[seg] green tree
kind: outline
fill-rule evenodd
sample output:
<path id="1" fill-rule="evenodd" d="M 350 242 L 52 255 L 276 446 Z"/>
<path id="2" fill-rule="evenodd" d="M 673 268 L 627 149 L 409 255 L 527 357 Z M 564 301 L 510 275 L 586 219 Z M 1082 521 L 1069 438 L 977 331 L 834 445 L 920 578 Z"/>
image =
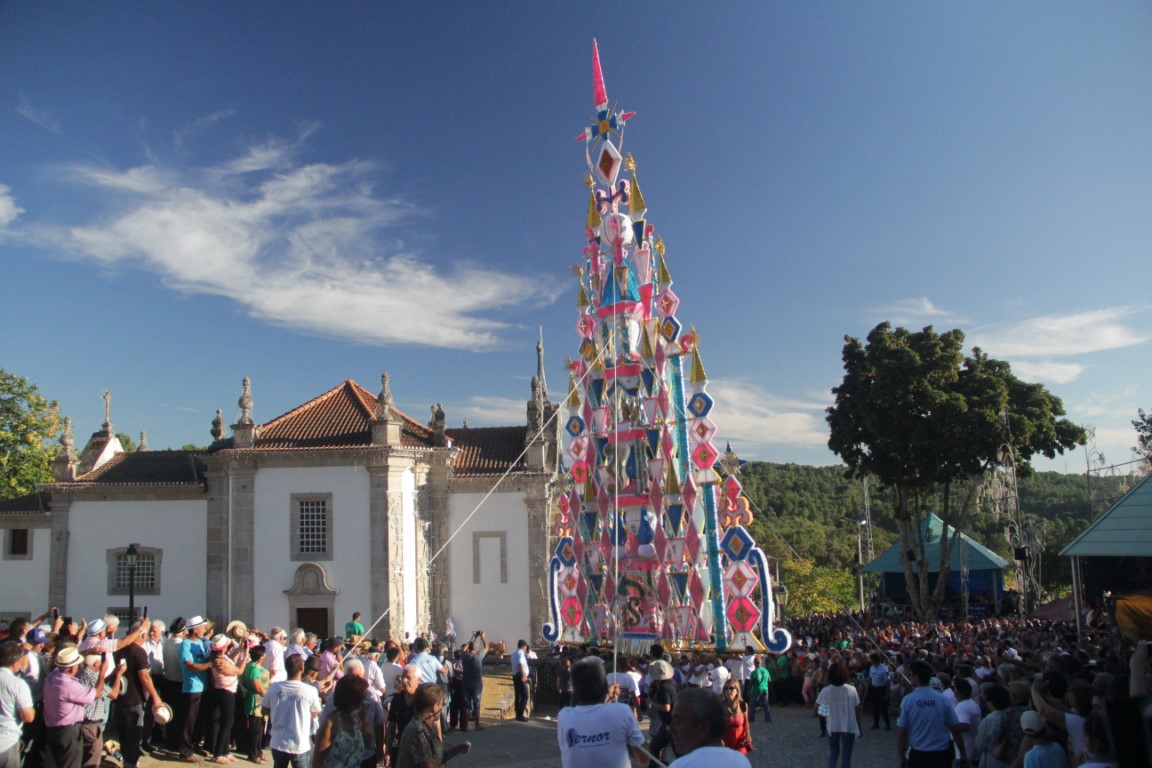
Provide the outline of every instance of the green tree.
<path id="1" fill-rule="evenodd" d="M 23 378 L 0 369 L 0 499 L 15 498 L 35 491 L 37 484 L 52 481 L 52 464 L 56 451 L 51 442 L 56 436 L 60 421 L 58 404 L 42 397 L 35 386 Z"/>
<path id="2" fill-rule="evenodd" d="M 812 560 L 792 557 L 781 562 L 781 579 L 788 590 L 788 603 L 783 612 L 785 619 L 802 617 L 817 613 L 841 613 L 856 610 L 857 604 L 856 581 L 852 572 L 844 569 L 817 566 Z"/>
<path id="3" fill-rule="evenodd" d="M 1137 433 L 1137 444 L 1133 449 L 1134 453 L 1152 467 L 1152 413 L 1147 413 L 1142 409 L 1138 409 L 1138 418 L 1131 422 Z"/>
<path id="4" fill-rule="evenodd" d="M 117 432 L 116 436 L 125 452 L 130 453 L 135 452 L 137 448 L 137 445 L 134 439 L 126 433 L 121 432 Z"/>
<path id="5" fill-rule="evenodd" d="M 895 495 L 893 513 L 902 546 L 901 555 L 911 604 L 919 617 L 933 617 L 943 602 L 953 538 L 945 527 L 938 568 L 941 575 L 934 590 L 928 590 L 930 565 L 924 556 L 925 542 L 921 534 L 922 524 L 932 512 L 955 530 L 963 530 L 984 473 L 1008 460 L 1023 476 L 1031 472 L 1031 457 L 1038 453 L 1051 457 L 1084 441 L 1084 430 L 1065 419 L 1062 402 L 1041 385 L 1025 383 L 1013 375 L 1008 363 L 990 358 L 977 348 L 968 358 L 963 355 L 964 334 L 956 329 L 939 335 L 929 326 L 916 333 L 884 323 L 871 330 L 866 344 L 846 336 L 842 356 L 845 372 L 843 382 L 833 390 L 836 403 L 826 411 L 830 429 L 829 448 L 843 459 L 852 478 L 873 475 Z"/>

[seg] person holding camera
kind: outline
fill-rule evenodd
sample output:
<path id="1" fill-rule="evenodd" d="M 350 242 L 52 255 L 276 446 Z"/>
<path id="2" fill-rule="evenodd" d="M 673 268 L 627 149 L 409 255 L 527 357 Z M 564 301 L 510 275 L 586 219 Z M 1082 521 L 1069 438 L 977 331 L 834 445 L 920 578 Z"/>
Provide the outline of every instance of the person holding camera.
<path id="1" fill-rule="evenodd" d="M 477 630 L 464 648 L 459 660 L 461 668 L 463 703 L 463 715 L 460 729 L 467 732 L 469 720 L 474 720 L 475 730 L 481 730 L 480 717 L 483 683 L 483 662 L 489 647 L 484 630 Z"/>

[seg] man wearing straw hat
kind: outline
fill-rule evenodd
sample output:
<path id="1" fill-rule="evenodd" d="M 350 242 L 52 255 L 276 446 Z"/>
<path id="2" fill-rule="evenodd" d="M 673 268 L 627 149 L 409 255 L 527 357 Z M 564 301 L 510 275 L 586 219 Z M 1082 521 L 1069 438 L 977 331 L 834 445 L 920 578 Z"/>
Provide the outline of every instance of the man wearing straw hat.
<path id="1" fill-rule="evenodd" d="M 83 659 L 76 647 L 69 645 L 58 651 L 55 661 L 56 668 L 47 676 L 44 689 L 44 705 L 46 748 L 46 765 L 50 768 L 80 768 L 83 758 L 83 744 L 81 732 L 85 707 L 93 702 L 97 694 L 97 690 L 81 683 L 76 676 Z"/>
<path id="2" fill-rule="evenodd" d="M 188 635 L 181 644 L 179 656 L 183 672 L 182 694 L 185 702 L 184 717 L 179 750 L 180 758 L 186 762 L 199 762 L 195 752 L 195 746 L 201 735 L 197 733 L 197 725 L 199 710 L 211 664 L 209 660 L 210 652 L 205 636 L 208 621 L 196 614 L 187 621 Z"/>

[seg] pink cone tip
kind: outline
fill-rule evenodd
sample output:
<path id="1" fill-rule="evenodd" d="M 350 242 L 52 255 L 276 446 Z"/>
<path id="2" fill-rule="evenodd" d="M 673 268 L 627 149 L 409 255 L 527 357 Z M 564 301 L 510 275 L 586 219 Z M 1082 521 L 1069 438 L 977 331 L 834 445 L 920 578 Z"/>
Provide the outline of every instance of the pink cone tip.
<path id="1" fill-rule="evenodd" d="M 593 68 L 594 90 L 594 105 L 597 110 L 602 109 L 606 107 L 608 102 L 598 51 L 597 41 L 594 37 L 593 44 Z"/>

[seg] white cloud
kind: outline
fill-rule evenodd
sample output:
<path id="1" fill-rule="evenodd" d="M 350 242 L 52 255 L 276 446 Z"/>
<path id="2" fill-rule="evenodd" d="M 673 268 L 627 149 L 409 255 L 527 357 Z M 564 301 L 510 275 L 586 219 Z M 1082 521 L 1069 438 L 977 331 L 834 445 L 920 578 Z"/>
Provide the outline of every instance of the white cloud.
<path id="1" fill-rule="evenodd" d="M 868 310 L 869 314 L 873 315 L 887 321 L 896 326 L 906 326 L 939 321 L 951 323 L 958 321 L 954 314 L 937 306 L 928 297 L 918 297 L 898 300 L 890 304 Z"/>
<path id="2" fill-rule="evenodd" d="M 790 446 L 825 449 L 827 440 L 827 430 L 824 420 L 824 409 L 831 404 L 830 394 L 828 401 L 805 400 L 775 396 L 757 385 L 738 380 L 721 380 L 711 379 L 707 390 L 716 402 L 711 416 L 717 424 L 716 447 L 722 451 L 729 441 L 738 453 L 746 457 L 761 456 L 768 452 L 768 446 Z M 461 403 L 444 404 L 450 428 L 457 427 L 465 418 L 473 427 L 525 423 L 528 391 L 526 386 L 523 399 L 501 397 L 475 396 Z M 563 402 L 564 392 L 550 392 L 553 402 Z M 426 410 L 407 411 L 419 419 Z M 566 419 L 562 407 L 557 418 Z"/>
<path id="3" fill-rule="evenodd" d="M 6 185 L 0 184 L 0 233 L 3 233 L 8 227 L 12 223 L 25 211 L 17 205 L 9 189 Z"/>
<path id="4" fill-rule="evenodd" d="M 394 244 L 404 241 L 402 225 L 425 213 L 406 199 L 376 196 L 371 184 L 372 165 L 362 162 L 300 164 L 295 157 L 314 126 L 305 126 L 295 141 L 268 140 L 241 151 L 237 157 L 206 169 L 180 172 L 152 163 L 124 170 L 83 166 L 64 169 L 71 179 L 109 193 L 104 200 L 118 207 L 101 220 L 53 234 L 55 243 L 104 265 L 135 265 L 159 274 L 167 286 L 185 293 L 224 296 L 241 304 L 256 318 L 306 332 L 376 344 L 417 344 L 437 347 L 481 349 L 495 347 L 506 324 L 495 317 L 494 310 L 535 301 L 553 301 L 560 289 L 541 276 L 502 273 L 467 263 L 443 266 Z"/>
<path id="5" fill-rule="evenodd" d="M 1069 314 L 1045 315 L 1030 318 L 1017 323 L 994 326 L 978 331 L 970 341 L 994 357 L 1021 358 L 1046 358 L 1076 355 L 1143 344 L 1152 338 L 1119 321 L 1136 313 L 1138 308 L 1116 307 Z"/>
<path id="6" fill-rule="evenodd" d="M 711 379 L 707 389 L 716 402 L 713 418 L 717 425 L 717 448 L 730 441 L 744 453 L 761 453 L 764 446 L 782 444 L 808 448 L 825 446 L 827 441 L 827 429 L 824 419 L 824 409 L 832 404 L 830 392 L 827 401 L 814 401 L 780 397 L 770 393 L 758 385 L 736 379 Z"/>
<path id="7" fill-rule="evenodd" d="M 518 399 L 501 397 L 473 396 L 460 405 L 445 405 L 446 417 L 450 425 L 459 426 L 465 418 L 471 426 L 522 424 L 526 423 L 528 394 L 527 389 L 524 399 Z M 557 418 L 565 418 L 562 411 Z"/>
<path id="8" fill-rule="evenodd" d="M 26 96 L 21 95 L 15 109 L 18 114 L 52 133 L 59 135 L 61 132 L 59 124 L 55 118 L 49 111 L 35 107 L 27 100 Z"/>
<path id="9" fill-rule="evenodd" d="M 183 149 L 191 138 L 235 114 L 235 109 L 225 109 L 209 114 L 194 121 L 187 126 L 174 132 L 173 137 L 173 144 L 178 149 Z"/>
<path id="10" fill-rule="evenodd" d="M 1085 366 L 1077 363 L 1063 363 L 1051 361 L 1043 361 L 1019 360 L 1012 363 L 1014 373 L 1024 379 L 1063 384 L 1070 383 L 1077 380 L 1085 370 Z"/>

